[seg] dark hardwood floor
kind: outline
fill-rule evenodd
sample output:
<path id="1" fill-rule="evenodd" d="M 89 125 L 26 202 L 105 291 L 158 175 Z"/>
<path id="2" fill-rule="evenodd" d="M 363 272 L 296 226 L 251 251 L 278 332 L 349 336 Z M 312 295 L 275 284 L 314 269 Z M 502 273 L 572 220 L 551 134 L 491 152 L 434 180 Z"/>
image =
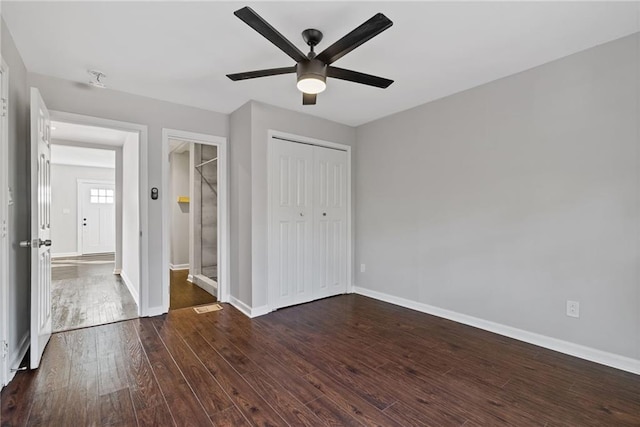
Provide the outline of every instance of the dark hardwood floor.
<path id="1" fill-rule="evenodd" d="M 380 425 L 385 426 L 483 426 L 494 425 L 530 426 L 640 426 L 640 377 L 459 324 L 355 295 L 344 295 L 290 308 L 251 320 L 227 304 L 219 311 L 199 315 L 187 308 L 154 318 L 144 318 L 86 329 L 54 334 L 37 372 L 21 372 L 2 392 L 2 426 L 38 425 L 69 426 L 73 425 L 298 426 Z"/>
<path id="2" fill-rule="evenodd" d="M 212 303 L 217 301 L 216 297 L 210 294 L 198 286 L 192 283 L 187 280 L 188 274 L 188 270 L 170 270 L 170 310 L 178 309 Z"/>
<path id="3" fill-rule="evenodd" d="M 52 327 L 54 332 L 58 332 L 136 318 L 138 314 L 138 308 L 128 289 L 120 277 L 113 274 L 114 268 L 114 254 L 96 254 L 65 258 L 52 259 Z"/>

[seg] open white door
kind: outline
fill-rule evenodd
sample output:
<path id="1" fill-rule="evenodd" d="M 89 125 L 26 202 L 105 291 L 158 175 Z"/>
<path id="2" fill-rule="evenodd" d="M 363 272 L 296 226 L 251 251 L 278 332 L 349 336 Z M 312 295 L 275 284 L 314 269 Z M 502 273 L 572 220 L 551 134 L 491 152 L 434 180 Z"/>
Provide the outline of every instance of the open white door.
<path id="1" fill-rule="evenodd" d="M 31 291 L 30 366 L 32 370 L 38 367 L 45 348 L 51 336 L 52 329 L 51 308 L 51 271 L 50 208 L 51 202 L 50 179 L 50 124 L 49 113 L 39 92 L 36 88 L 31 88 L 31 150 L 30 154 L 31 168 L 30 172 L 31 182 L 31 242 L 22 242 L 31 247 Z"/>

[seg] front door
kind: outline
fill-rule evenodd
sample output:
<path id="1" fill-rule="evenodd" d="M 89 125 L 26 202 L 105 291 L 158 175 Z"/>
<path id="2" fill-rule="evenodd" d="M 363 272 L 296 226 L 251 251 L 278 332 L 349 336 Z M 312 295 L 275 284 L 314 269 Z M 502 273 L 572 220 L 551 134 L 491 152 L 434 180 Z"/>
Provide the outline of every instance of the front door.
<path id="1" fill-rule="evenodd" d="M 52 329 L 51 306 L 51 254 L 50 225 L 51 209 L 50 166 L 50 122 L 49 113 L 39 92 L 36 88 L 31 88 L 31 142 L 30 147 L 31 207 L 31 240 L 23 243 L 31 248 L 31 289 L 30 366 L 32 370 L 38 367 L 45 348 L 51 336 Z"/>
<path id="2" fill-rule="evenodd" d="M 80 212 L 79 218 L 81 229 L 81 239 L 82 243 L 81 250 L 82 254 L 112 253 L 115 252 L 115 237 L 116 233 L 115 224 L 115 185 L 112 183 L 80 182 L 78 187 Z"/>

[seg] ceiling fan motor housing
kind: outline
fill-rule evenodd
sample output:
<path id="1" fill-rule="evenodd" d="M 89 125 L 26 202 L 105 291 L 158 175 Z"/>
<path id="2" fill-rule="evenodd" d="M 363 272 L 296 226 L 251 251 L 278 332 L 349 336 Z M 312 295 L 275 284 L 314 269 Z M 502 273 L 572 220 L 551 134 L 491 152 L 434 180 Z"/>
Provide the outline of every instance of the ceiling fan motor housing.
<path id="1" fill-rule="evenodd" d="M 306 78 L 314 78 L 326 82 L 327 70 L 327 65 L 321 61 L 317 59 L 312 59 L 310 60 L 298 62 L 296 66 L 297 80 L 299 81 Z"/>

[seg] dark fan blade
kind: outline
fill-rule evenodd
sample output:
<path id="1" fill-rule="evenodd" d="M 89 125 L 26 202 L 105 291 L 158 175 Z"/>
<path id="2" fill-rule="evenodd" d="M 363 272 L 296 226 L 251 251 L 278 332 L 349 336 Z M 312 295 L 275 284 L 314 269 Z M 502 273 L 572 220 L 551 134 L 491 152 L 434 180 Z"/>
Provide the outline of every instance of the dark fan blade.
<path id="1" fill-rule="evenodd" d="M 386 88 L 392 84 L 393 80 L 383 78 L 367 74 L 331 66 L 327 68 L 327 77 L 335 78 L 382 88 Z"/>
<path id="2" fill-rule="evenodd" d="M 393 25 L 393 22 L 387 18 L 384 14 L 378 13 L 370 19 L 320 53 L 316 58 L 329 65 L 367 41 L 379 34 Z"/>
<path id="3" fill-rule="evenodd" d="M 263 77 L 292 73 L 296 73 L 296 65 L 291 67 L 286 67 L 245 72 L 233 74 L 228 74 L 227 77 L 234 81 Z"/>
<path id="4" fill-rule="evenodd" d="M 254 11 L 248 7 L 244 7 L 234 12 L 235 15 L 275 45 L 285 53 L 297 62 L 303 61 L 307 59 L 306 55 L 302 52 Z"/>
<path id="5" fill-rule="evenodd" d="M 314 105 L 316 104 L 317 94 L 311 94 L 303 93 L 303 105 Z"/>

